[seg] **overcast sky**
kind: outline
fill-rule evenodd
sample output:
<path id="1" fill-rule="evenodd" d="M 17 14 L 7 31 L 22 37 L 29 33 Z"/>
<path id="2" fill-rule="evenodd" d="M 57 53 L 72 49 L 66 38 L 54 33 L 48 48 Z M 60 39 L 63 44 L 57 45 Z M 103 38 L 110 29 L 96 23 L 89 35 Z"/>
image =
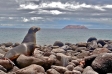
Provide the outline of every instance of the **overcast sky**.
<path id="1" fill-rule="evenodd" d="M 21 27 L 26 28 L 24 27 L 29 27 L 34 25 L 36 26 L 40 26 L 42 28 L 62 28 L 67 25 L 83 25 L 91 29 L 112 29 L 112 0 L 0 0 L 0 27 L 17 27 L 17 28 Z"/>

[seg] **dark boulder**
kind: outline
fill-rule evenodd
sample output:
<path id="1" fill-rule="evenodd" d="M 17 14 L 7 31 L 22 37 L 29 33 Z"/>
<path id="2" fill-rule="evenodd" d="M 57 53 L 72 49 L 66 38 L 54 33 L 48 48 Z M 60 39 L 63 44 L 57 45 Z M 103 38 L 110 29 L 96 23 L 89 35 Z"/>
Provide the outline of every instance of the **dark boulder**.
<path id="1" fill-rule="evenodd" d="M 102 54 L 98 54 L 100 55 L 95 58 L 95 59 L 92 63 L 92 68 L 99 73 L 103 74 L 106 73 L 104 74 L 108 73 L 111 73 L 112 71 L 112 53 L 104 53 Z"/>
<path id="2" fill-rule="evenodd" d="M 54 42 L 53 46 L 57 46 L 62 47 L 64 44 L 60 41 L 55 41 L 55 44 Z"/>
<path id="3" fill-rule="evenodd" d="M 86 41 L 89 42 L 90 42 L 94 40 L 98 40 L 97 39 L 96 37 L 91 37 Z"/>
<path id="4" fill-rule="evenodd" d="M 98 55 L 90 55 L 92 56 L 88 56 L 84 58 L 85 63 L 84 66 L 85 67 L 86 67 L 91 65 L 93 61 Z"/>
<path id="5" fill-rule="evenodd" d="M 99 43 L 103 46 L 107 43 L 103 40 L 98 40 L 97 43 Z"/>

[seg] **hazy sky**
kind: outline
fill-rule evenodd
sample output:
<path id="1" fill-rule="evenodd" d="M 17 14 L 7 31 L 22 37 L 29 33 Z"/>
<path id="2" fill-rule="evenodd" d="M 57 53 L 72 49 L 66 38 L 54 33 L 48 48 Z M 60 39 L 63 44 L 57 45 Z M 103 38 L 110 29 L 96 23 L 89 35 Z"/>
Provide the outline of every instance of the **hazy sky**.
<path id="1" fill-rule="evenodd" d="M 93 28 L 102 29 L 112 29 L 112 0 L 0 0 L 0 27 L 24 27 L 22 28 L 33 26 L 33 25 L 38 26 L 42 28 L 62 28 L 67 25 L 83 25 L 89 28 L 95 29 Z"/>

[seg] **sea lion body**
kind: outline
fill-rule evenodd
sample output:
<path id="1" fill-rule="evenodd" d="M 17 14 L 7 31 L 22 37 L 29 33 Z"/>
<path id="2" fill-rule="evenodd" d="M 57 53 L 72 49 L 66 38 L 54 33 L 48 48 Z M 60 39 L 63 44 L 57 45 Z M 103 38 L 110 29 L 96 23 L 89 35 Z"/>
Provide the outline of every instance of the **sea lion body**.
<path id="1" fill-rule="evenodd" d="M 22 43 L 25 43 L 32 42 L 36 44 L 36 32 L 40 30 L 40 28 L 38 27 L 32 26 L 34 27 L 31 27 L 23 40 Z"/>
<path id="2" fill-rule="evenodd" d="M 19 55 L 23 54 L 28 56 L 32 55 L 32 54 L 34 50 L 36 45 L 33 43 L 24 43 L 20 44 L 20 45 L 15 47 L 6 53 L 4 57 L 9 59 L 12 60 L 16 59 Z"/>
<path id="3" fill-rule="evenodd" d="M 23 38 L 22 44 L 19 45 L 10 50 L 6 53 L 4 57 L 9 59 L 12 60 L 16 59 L 18 56 L 22 54 L 29 55 L 29 56 L 32 55 L 33 52 L 36 47 L 36 32 L 40 30 L 40 29 L 41 28 L 37 27 L 34 26 L 30 28 L 24 39 Z"/>

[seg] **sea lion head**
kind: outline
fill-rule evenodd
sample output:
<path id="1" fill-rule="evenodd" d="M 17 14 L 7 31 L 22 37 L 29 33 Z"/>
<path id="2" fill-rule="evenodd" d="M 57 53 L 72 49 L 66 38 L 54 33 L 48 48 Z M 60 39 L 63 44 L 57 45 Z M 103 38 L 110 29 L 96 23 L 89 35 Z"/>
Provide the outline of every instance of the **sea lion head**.
<path id="1" fill-rule="evenodd" d="M 35 33 L 40 30 L 40 27 L 39 27 L 34 26 L 30 28 L 28 32 L 29 33 Z"/>

